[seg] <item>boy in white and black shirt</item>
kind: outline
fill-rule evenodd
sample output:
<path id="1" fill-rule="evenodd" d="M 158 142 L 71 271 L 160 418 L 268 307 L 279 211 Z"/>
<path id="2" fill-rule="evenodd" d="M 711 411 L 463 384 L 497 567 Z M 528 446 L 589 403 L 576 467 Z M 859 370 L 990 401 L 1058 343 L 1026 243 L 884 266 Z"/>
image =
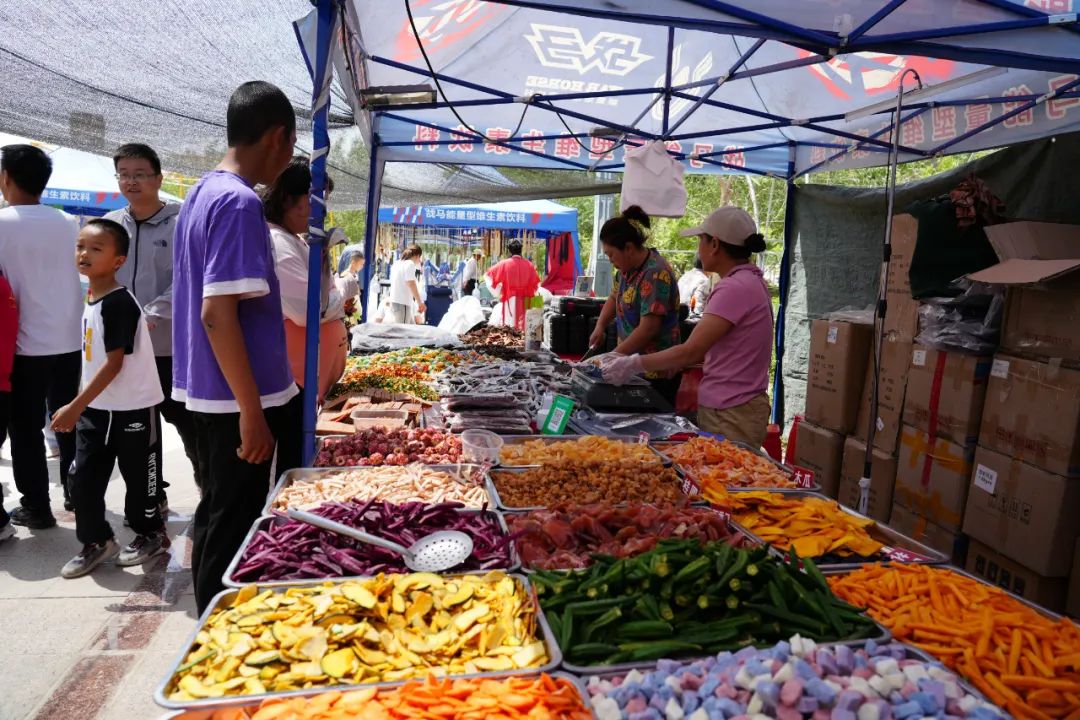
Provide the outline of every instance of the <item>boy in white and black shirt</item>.
<path id="1" fill-rule="evenodd" d="M 97 219 L 89 221 L 79 234 L 76 246 L 76 262 L 80 273 L 89 279 L 90 297 L 82 316 L 82 383 L 78 397 L 53 415 L 53 430 L 76 432 L 76 454 L 70 479 L 76 518 L 76 535 L 84 549 L 64 566 L 60 573 L 68 579 L 85 575 L 119 551 L 118 565 L 136 565 L 165 551 L 170 545 L 158 507 L 158 481 L 161 445 L 156 407 L 163 399 L 148 328 L 141 307 L 132 294 L 116 282 L 115 273 L 125 262 L 130 240 L 125 228 L 113 221 Z M 116 462 L 126 483 L 125 517 L 137 536 L 121 551 L 105 518 L 105 491 Z"/>

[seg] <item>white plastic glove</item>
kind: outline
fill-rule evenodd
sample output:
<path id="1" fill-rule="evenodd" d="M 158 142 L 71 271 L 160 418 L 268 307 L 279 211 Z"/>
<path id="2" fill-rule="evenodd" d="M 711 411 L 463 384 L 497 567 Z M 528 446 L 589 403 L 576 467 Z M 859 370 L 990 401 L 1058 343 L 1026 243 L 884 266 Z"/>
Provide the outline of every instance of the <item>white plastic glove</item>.
<path id="1" fill-rule="evenodd" d="M 602 375 L 605 381 L 616 386 L 624 385 L 635 376 L 644 374 L 641 356 L 637 354 L 627 356 L 616 353 L 609 353 L 599 358 Z"/>

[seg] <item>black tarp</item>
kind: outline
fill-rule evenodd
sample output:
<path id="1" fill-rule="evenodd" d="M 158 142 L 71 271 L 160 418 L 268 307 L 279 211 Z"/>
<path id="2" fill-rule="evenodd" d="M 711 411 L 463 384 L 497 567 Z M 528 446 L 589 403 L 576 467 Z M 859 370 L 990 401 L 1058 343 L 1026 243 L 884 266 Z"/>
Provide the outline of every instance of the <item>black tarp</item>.
<path id="1" fill-rule="evenodd" d="M 794 241 L 791 256 L 791 279 L 786 312 L 784 367 L 784 398 L 785 424 L 804 408 L 808 358 L 810 321 L 842 308 L 869 308 L 875 300 L 881 263 L 886 205 L 885 190 L 805 184 L 796 186 L 791 193 L 792 221 L 789 235 Z M 946 194 L 972 171 L 989 185 L 994 194 L 1006 202 L 1005 212 L 1008 218 L 1080 224 L 1080 132 L 1010 147 L 935 177 L 897 187 L 895 207 L 898 213 L 912 203 Z"/>

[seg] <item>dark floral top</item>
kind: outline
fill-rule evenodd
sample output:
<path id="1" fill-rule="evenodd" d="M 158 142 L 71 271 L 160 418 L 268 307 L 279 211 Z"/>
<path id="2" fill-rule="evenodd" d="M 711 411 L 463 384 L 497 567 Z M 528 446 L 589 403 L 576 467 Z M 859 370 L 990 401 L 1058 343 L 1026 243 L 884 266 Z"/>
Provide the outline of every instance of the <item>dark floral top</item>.
<path id="1" fill-rule="evenodd" d="M 637 327 L 642 317 L 649 314 L 661 316 L 661 329 L 640 354 L 649 354 L 664 350 L 680 343 L 681 339 L 679 317 L 680 296 L 674 273 L 669 263 L 654 249 L 650 249 L 648 257 L 638 269 L 627 274 L 619 273 L 617 286 L 613 289 L 616 311 L 615 323 L 619 342 L 624 341 Z M 647 377 L 660 378 L 673 376 L 671 372 L 649 373 Z"/>

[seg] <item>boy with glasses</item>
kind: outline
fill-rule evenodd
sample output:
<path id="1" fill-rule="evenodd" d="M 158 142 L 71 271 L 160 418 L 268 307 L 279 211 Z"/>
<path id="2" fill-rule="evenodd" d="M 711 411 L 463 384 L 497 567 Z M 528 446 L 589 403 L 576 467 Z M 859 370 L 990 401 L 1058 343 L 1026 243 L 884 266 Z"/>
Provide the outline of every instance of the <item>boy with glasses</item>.
<path id="1" fill-rule="evenodd" d="M 108 213 L 105 217 L 122 225 L 130 237 L 131 249 L 126 262 L 117 272 L 117 282 L 128 288 L 138 301 L 147 319 L 158 376 L 165 398 L 158 408 L 162 418 L 176 428 L 193 468 L 196 485 L 202 484 L 195 445 L 194 419 L 183 404 L 171 399 L 173 353 L 172 342 L 172 327 L 173 241 L 180 204 L 163 202 L 159 195 L 163 179 L 159 157 L 150 146 L 131 142 L 118 148 L 113 157 L 119 189 L 129 203 L 128 207 Z M 167 485 L 162 478 L 159 482 L 159 505 L 163 516 L 167 515 L 168 507 L 164 489 Z"/>

